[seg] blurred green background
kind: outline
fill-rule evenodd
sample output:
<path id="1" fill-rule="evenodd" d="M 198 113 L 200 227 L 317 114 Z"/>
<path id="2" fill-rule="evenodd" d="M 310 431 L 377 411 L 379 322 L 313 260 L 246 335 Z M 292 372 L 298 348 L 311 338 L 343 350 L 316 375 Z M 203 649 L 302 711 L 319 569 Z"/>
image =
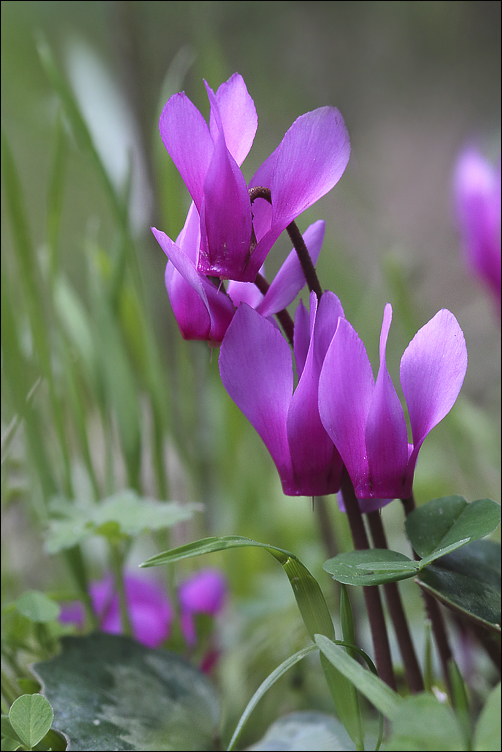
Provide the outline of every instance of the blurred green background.
<path id="1" fill-rule="evenodd" d="M 427 438 L 418 463 L 415 488 L 418 502 L 454 492 L 469 499 L 499 496 L 500 325 L 482 288 L 463 268 L 452 209 L 451 178 L 458 152 L 473 142 L 494 160 L 500 156 L 500 2 L 225 2 L 2 2 L 2 114 L 5 145 L 2 191 L 2 422 L 3 558 L 5 591 L 10 598 L 28 587 L 70 587 L 59 560 L 44 554 L 40 534 L 55 494 L 88 504 L 127 486 L 152 497 L 206 502 L 205 515 L 176 531 L 163 547 L 210 534 L 241 534 L 295 551 L 329 589 L 321 571 L 324 554 L 309 499 L 283 497 L 273 464 L 258 436 L 228 398 L 219 380 L 216 351 L 181 338 L 163 285 L 165 258 L 148 229 L 152 224 L 175 238 L 183 225 L 190 199 L 158 135 L 158 115 L 170 95 L 183 89 L 206 116 L 209 111 L 203 78 L 215 89 L 235 71 L 241 72 L 257 108 L 259 123 L 255 144 L 242 168 L 248 180 L 301 113 L 329 104 L 340 108 L 353 144 L 350 164 L 336 188 L 298 220 L 301 229 L 322 217 L 328 226 L 318 269 L 322 286 L 335 291 L 377 365 L 379 334 L 385 301 L 394 304 L 394 319 L 388 347 L 389 370 L 397 386 L 399 358 L 413 334 L 443 306 L 454 312 L 466 336 L 470 364 L 462 393 L 451 415 Z M 243 614 L 261 620 L 249 639 L 249 655 L 268 650 L 273 610 L 292 607 L 288 585 L 261 552 L 247 549 L 210 561 L 227 569 L 235 598 L 245 598 Z M 403 549 L 401 510 L 390 504 L 383 514 L 393 544 Z M 345 521 L 330 499 L 329 507 L 339 548 L 349 547 Z M 102 573 L 102 552 L 92 547 L 84 552 L 91 577 Z M 290 247 L 282 238 L 267 261 L 270 278 Z M 131 566 L 158 550 L 159 541 L 148 541 L 131 552 Z M 288 644 L 278 651 L 276 639 L 271 666 L 296 648 Z M 304 639 L 300 622 L 290 641 Z"/>

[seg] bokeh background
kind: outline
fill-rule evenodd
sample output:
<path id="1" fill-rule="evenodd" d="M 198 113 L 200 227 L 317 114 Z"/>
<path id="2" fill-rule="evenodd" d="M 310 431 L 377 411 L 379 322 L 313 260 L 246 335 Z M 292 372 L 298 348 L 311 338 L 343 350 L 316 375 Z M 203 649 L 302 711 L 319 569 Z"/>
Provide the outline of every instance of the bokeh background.
<path id="1" fill-rule="evenodd" d="M 161 108 L 172 93 L 183 89 L 206 116 L 209 108 L 202 79 L 215 88 L 237 70 L 242 74 L 258 111 L 258 133 L 242 171 L 249 179 L 299 114 L 329 104 L 340 108 L 351 136 L 352 156 L 345 174 L 334 190 L 299 219 L 300 229 L 322 217 L 328 227 L 318 269 L 322 286 L 336 291 L 376 366 L 383 305 L 391 301 L 395 312 L 388 348 L 389 369 L 397 384 L 399 358 L 413 334 L 443 306 L 454 312 L 466 336 L 470 364 L 461 396 L 451 415 L 427 438 L 419 460 L 415 486 L 418 503 L 449 493 L 462 493 L 469 499 L 499 496 L 500 322 L 485 291 L 463 266 L 450 193 L 457 154 L 468 144 L 475 144 L 492 160 L 500 158 L 500 2 L 234 2 L 2 2 L 2 116 L 4 132 L 17 172 L 28 246 L 19 240 L 10 190 L 2 189 L 2 252 L 7 314 L 3 354 L 4 398 L 2 407 L 5 589 L 13 597 L 27 587 L 60 587 L 66 576 L 57 559 L 44 554 L 40 533 L 53 495 L 96 500 L 128 485 L 145 495 L 206 503 L 203 520 L 175 532 L 169 542 L 174 544 L 208 534 L 241 534 L 291 549 L 320 577 L 324 554 L 310 500 L 283 497 L 273 464 L 257 435 L 228 398 L 218 378 L 217 355 L 204 344 L 182 341 L 163 286 L 165 258 L 148 229 L 153 224 L 175 238 L 183 224 L 190 199 L 160 140 L 157 125 Z M 233 686 L 228 718 L 277 662 L 291 652 L 302 634 L 301 623 L 284 638 L 283 614 L 297 619 L 287 584 L 259 552 L 230 552 L 216 562 L 228 571 L 237 608 L 225 635 L 229 646 L 246 636 L 249 654 L 227 661 L 226 686 Z M 94 153 L 77 134 L 74 120 L 62 106 L 40 57 L 48 48 L 74 95 L 92 136 Z M 401 511 L 390 504 L 383 513 L 394 545 L 403 548 Z M 331 500 L 329 509 L 340 550 L 349 545 L 345 521 Z M 282 238 L 267 261 L 270 278 L 290 247 Z M 159 550 L 151 540 L 131 553 L 131 565 Z M 98 548 L 87 551 L 89 569 L 97 577 L 102 565 Z M 250 686 L 233 682 L 245 664 Z M 127 206 L 125 225 L 120 206 Z"/>

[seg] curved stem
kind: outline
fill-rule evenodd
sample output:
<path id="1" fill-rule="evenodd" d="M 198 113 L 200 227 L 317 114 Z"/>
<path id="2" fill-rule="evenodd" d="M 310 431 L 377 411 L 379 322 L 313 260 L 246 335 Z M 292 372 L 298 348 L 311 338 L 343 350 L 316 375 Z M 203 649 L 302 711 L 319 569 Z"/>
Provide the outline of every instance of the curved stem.
<path id="1" fill-rule="evenodd" d="M 294 221 L 288 225 L 286 229 L 295 249 L 310 291 L 315 293 L 319 301 L 322 294 L 322 290 L 316 273 L 314 265 L 310 256 L 302 235 Z"/>
<path id="2" fill-rule="evenodd" d="M 393 668 L 387 631 L 380 595 L 377 586 L 364 586 L 363 591 L 369 619 L 375 655 L 375 661 L 380 678 L 388 684 L 392 689 L 397 690 Z M 355 549 L 362 550 L 370 548 L 362 516 L 352 483 L 345 467 L 342 476 L 341 489 Z"/>
<path id="3" fill-rule="evenodd" d="M 309 290 L 315 292 L 319 301 L 322 294 L 322 289 L 316 273 L 315 268 L 305 243 L 302 235 L 294 221 L 286 227 L 289 236 L 297 253 Z M 249 189 L 250 202 L 253 203 L 256 199 L 261 198 L 272 204 L 271 190 L 260 185 Z"/>

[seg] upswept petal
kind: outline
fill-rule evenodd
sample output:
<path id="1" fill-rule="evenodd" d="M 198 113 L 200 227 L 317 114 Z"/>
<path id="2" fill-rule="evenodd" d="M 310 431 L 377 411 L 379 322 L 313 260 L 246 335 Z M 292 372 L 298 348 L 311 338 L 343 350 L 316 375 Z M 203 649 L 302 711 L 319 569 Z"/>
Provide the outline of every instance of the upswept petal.
<path id="1" fill-rule="evenodd" d="M 300 300 L 295 311 L 293 344 L 294 358 L 296 366 L 296 370 L 298 377 L 300 377 L 305 365 L 306 360 L 310 344 L 310 317 L 309 313 L 305 307 L 302 300 Z"/>
<path id="2" fill-rule="evenodd" d="M 249 255 L 252 230 L 251 205 L 246 183 L 238 166 L 226 147 L 222 132 L 216 142 L 204 185 L 204 198 L 201 210 L 201 227 L 206 229 L 202 234 L 201 245 L 197 267 L 200 272 L 217 276 L 244 281 L 243 275 Z"/>
<path id="3" fill-rule="evenodd" d="M 350 155 L 350 140 L 342 115 L 335 107 L 323 107 L 298 117 L 288 130 L 277 149 L 277 154 L 270 157 L 275 161 L 269 187 L 272 197 L 272 225 L 280 225 L 283 229 L 305 210 L 331 190 L 341 177 L 348 163 Z"/>
<path id="4" fill-rule="evenodd" d="M 165 147 L 170 155 L 200 213 L 202 203 L 205 179 L 214 149 L 213 142 L 206 122 L 200 112 L 183 92 L 174 95 L 168 100 L 161 113 L 159 124 L 160 133 Z"/>
<path id="5" fill-rule="evenodd" d="M 343 308 L 339 299 L 333 292 L 326 290 L 322 295 L 319 304 L 315 325 L 315 356 L 320 370 L 324 361 L 329 346 L 336 331 L 339 317 L 344 317 Z"/>
<path id="6" fill-rule="evenodd" d="M 368 474 L 368 462 L 365 441 L 365 428 L 374 388 L 374 381 L 371 366 L 363 342 L 349 322 L 344 318 L 339 318 L 336 331 L 328 348 L 321 371 L 319 382 L 319 410 L 322 423 L 338 450 L 353 482 L 357 494 L 357 486 L 364 482 Z"/>
<path id="7" fill-rule="evenodd" d="M 310 322 L 311 336 L 306 361 L 297 386 L 292 398 L 287 418 L 287 431 L 293 471 L 295 482 L 301 495 L 323 495 L 335 493 L 339 490 L 343 463 L 331 439 L 322 425 L 319 414 L 318 399 L 319 376 L 322 363 L 316 355 L 316 342 L 321 326 L 321 306 L 318 307 L 316 294 L 312 292 L 310 296 Z M 334 330 L 337 319 L 324 322 Z M 329 308 L 323 307 L 329 314 Z"/>
<path id="8" fill-rule="evenodd" d="M 392 317 L 392 307 L 388 303 L 385 307 L 380 340 L 380 364 L 367 421 L 365 438 L 369 467 L 368 487 L 364 493 L 359 489 L 360 498 L 382 497 L 389 501 L 401 486 L 405 475 L 408 458 L 407 429 L 404 412 L 386 366 L 386 345 Z"/>
<path id="9" fill-rule="evenodd" d="M 446 309 L 442 309 L 426 324 L 416 334 L 406 349 L 401 360 L 400 371 L 401 383 L 409 414 L 413 440 L 414 450 L 419 446 L 430 430 L 440 422 L 452 408 L 460 391 L 467 368 L 467 352 L 464 335 L 454 315 Z"/>
<path id="10" fill-rule="evenodd" d="M 246 304 L 242 303 L 236 312 L 220 348 L 219 365 L 222 382 L 229 395 L 255 428 L 265 444 L 275 463 L 285 490 L 294 487 L 291 475 L 291 465 L 286 430 L 286 418 L 293 390 L 293 378 L 292 359 L 289 347 L 279 330 Z"/>
<path id="11" fill-rule="evenodd" d="M 266 317 L 277 313 L 285 308 L 293 301 L 300 290 L 305 286 L 306 282 L 296 250 L 294 248 L 288 256 L 276 275 L 264 297 L 257 309 L 260 314 Z M 315 265 L 319 256 L 325 232 L 325 222 L 320 220 L 309 226 L 303 235 L 304 240 L 313 263 Z"/>
<path id="12" fill-rule="evenodd" d="M 213 110 L 214 104 L 218 107 L 219 114 L 224 132 L 226 145 L 230 153 L 240 167 L 250 150 L 256 133 L 258 120 L 254 103 L 247 90 L 244 80 L 240 74 L 234 73 L 225 83 L 221 84 L 213 98 L 211 96 L 212 90 L 205 84 L 211 104 L 210 131 L 214 140 L 217 127 Z"/>
<path id="13" fill-rule="evenodd" d="M 251 281 L 279 236 L 289 223 L 333 188 L 342 175 L 350 157 L 350 141 L 342 116 L 336 108 L 324 107 L 300 116 L 292 125 L 277 148 L 259 168 L 250 182 L 250 187 L 261 186 L 271 189 L 272 207 L 263 199 L 257 199 L 253 204 L 253 225 L 257 241 L 257 245 L 248 264 L 248 277 Z"/>

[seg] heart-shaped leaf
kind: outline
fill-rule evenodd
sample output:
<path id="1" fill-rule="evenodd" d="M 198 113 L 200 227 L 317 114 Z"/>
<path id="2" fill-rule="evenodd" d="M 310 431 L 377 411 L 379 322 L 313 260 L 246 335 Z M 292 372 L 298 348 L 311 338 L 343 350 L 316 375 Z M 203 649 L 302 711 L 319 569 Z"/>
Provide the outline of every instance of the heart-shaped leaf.
<path id="1" fill-rule="evenodd" d="M 206 677 L 194 666 L 178 655 L 164 650 L 152 650 L 127 637 L 100 633 L 80 638 L 62 637 L 62 653 L 49 661 L 37 664 L 32 668 L 54 710 L 54 725 L 66 735 L 73 750 L 160 750 L 164 749 L 213 750 L 219 714 L 219 703 L 214 689 Z"/>
<path id="2" fill-rule="evenodd" d="M 51 727 L 53 719 L 53 711 L 50 704 L 46 698 L 39 694 L 25 694 L 17 698 L 13 703 L 9 711 L 9 719 L 13 729 L 26 746 L 30 749 L 40 742 L 48 732 Z"/>
<path id="3" fill-rule="evenodd" d="M 418 570 L 420 564 L 411 560 L 401 553 L 384 549 L 367 549 L 347 552 L 340 554 L 324 563 L 323 569 L 332 575 L 334 579 L 344 584 L 360 586 L 378 585 L 384 583 L 396 581 L 414 576 Z"/>
<path id="4" fill-rule="evenodd" d="M 482 626 L 499 633 L 501 629 L 501 597 L 500 593 L 501 581 L 500 544 L 489 540 L 482 540 L 473 542 L 441 558 L 434 564 L 421 570 L 418 576 L 418 581 L 421 586 L 444 604 Z"/>
<path id="5" fill-rule="evenodd" d="M 439 549 L 443 549 L 462 540 L 472 541 L 477 540 L 489 534 L 500 524 L 501 516 L 501 510 L 499 505 L 491 499 L 481 499 L 469 503 L 461 496 L 456 495 L 432 500 L 414 510 L 407 518 L 405 524 L 406 533 L 413 548 L 420 557 L 427 557 Z"/>

